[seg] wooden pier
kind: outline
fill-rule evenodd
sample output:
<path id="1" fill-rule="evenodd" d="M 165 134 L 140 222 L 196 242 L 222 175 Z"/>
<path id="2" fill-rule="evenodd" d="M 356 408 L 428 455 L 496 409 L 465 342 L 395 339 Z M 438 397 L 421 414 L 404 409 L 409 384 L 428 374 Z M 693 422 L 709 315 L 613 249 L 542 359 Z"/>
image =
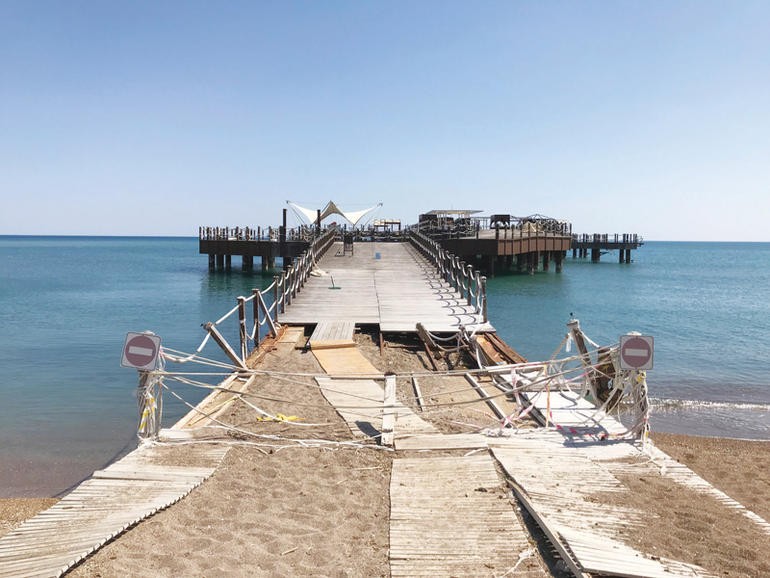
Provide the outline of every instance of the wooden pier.
<path id="1" fill-rule="evenodd" d="M 591 262 L 599 262 L 603 252 L 613 251 L 618 250 L 618 263 L 631 263 L 631 251 L 640 248 L 644 243 L 643 238 L 637 234 L 626 233 L 613 235 L 605 234 L 590 234 L 574 235 L 571 243 L 572 255 L 573 258 L 586 258 L 590 250 Z"/>
<path id="2" fill-rule="evenodd" d="M 240 256 L 243 270 L 251 270 L 254 266 L 254 257 L 260 257 L 262 271 L 275 268 L 276 258 L 281 258 L 284 266 L 291 265 L 294 260 L 307 250 L 311 243 L 321 235 L 320 226 L 302 226 L 291 229 L 287 227 L 287 212 L 284 208 L 282 225 L 275 227 L 199 227 L 199 254 L 208 254 L 209 270 L 230 270 L 232 266 L 232 256 Z"/>
<path id="3" fill-rule="evenodd" d="M 419 224 L 402 229 L 400 221 L 377 221 L 367 229 L 338 230 L 338 240 L 347 239 L 354 243 L 381 241 L 403 241 L 411 230 L 415 230 L 435 241 L 445 250 L 457 256 L 459 260 L 490 276 L 500 273 L 514 271 L 532 274 L 539 270 L 562 272 L 567 253 L 571 250 L 573 259 L 588 257 L 589 250 L 592 262 L 598 262 L 602 254 L 611 251 L 619 251 L 619 263 L 631 263 L 631 252 L 643 245 L 642 236 L 635 234 L 573 234 L 571 223 L 540 215 L 520 217 L 499 213 L 486 218 L 472 216 L 476 211 L 441 211 L 437 210 L 420 216 Z M 327 231 L 320 223 L 289 229 L 286 223 L 286 210 L 280 227 L 255 228 L 223 227 L 199 227 L 199 253 L 208 255 L 210 270 L 231 270 L 233 256 L 240 256 L 243 269 L 254 268 L 254 258 L 259 256 L 263 271 L 275 268 L 277 258 L 281 258 L 284 267 L 290 264 L 306 250 L 314 240 Z"/>
<path id="4" fill-rule="evenodd" d="M 414 230 L 404 232 L 404 242 L 345 243 L 331 230 L 319 233 L 268 288 L 240 298 L 231 313 L 204 327 L 232 361 L 234 372 L 170 430 L 161 431 L 161 441 L 194 444 L 183 448 L 188 463 L 171 465 L 165 447 L 143 447 L 88 480 L 59 503 L 0 540 L 0 576 L 58 575 L 150 514 L 180 499 L 214 472 L 231 444 L 259 453 L 260 466 L 240 465 L 242 456 L 227 463 L 233 477 L 211 476 L 222 502 L 249 499 L 241 482 L 278 462 L 289 471 L 297 454 L 262 449 L 259 442 L 296 441 L 295 452 L 332 448 L 387 452 L 388 465 L 353 467 L 332 484 L 324 482 L 319 492 L 343 496 L 354 479 L 371 469 L 381 473 L 390 510 L 374 522 L 388 529 L 383 558 L 391 576 L 550 576 L 555 565 L 544 562 L 551 555 L 574 577 L 613 575 L 632 577 L 710 576 L 702 567 L 659 556 L 628 538 L 649 528 L 650 514 L 625 503 L 632 491 L 623 476 L 654 476 L 718 502 L 764 534 L 770 533 L 769 524 L 658 450 L 648 450 L 620 421 L 564 384 L 562 372 L 547 374 L 548 362 L 529 363 L 496 336 L 486 307 L 486 277 L 437 242 Z M 376 344 L 365 351 L 359 334 L 364 329 L 379 337 L 379 355 L 401 345 L 416 360 L 422 341 L 427 356 L 464 352 L 473 362 L 456 371 L 424 368 L 395 375 L 378 364 Z M 285 508 L 301 531 L 294 546 L 277 549 L 276 559 L 293 555 L 310 535 L 318 539 L 337 530 L 329 520 L 311 529 L 314 520 L 305 514 L 314 497 L 306 472 L 297 482 L 293 506 Z M 239 531 L 249 536 L 236 560 L 243 575 L 258 574 L 264 553 L 256 545 L 275 551 L 275 535 L 243 528 L 242 521 L 223 518 L 220 523 L 238 522 Z M 289 438 L 289 418 L 280 415 L 290 396 L 311 427 Z M 223 533 L 192 524 L 182 529 L 193 544 L 217 543 Z M 227 423 L 258 404 L 273 404 L 272 414 L 260 408 L 257 424 L 233 426 Z M 240 344 L 229 345 L 218 328 L 230 321 L 237 323 Z M 158 555 L 171 551 L 165 535 L 154 529 L 150 539 Z M 501 242 L 527 252 L 526 240 L 501 230 Z M 288 480 L 275 475 L 274 486 L 255 490 L 269 501 Z M 508 428 L 524 408 L 540 421 Z M 472 406 L 462 421 L 446 418 L 444 412 Z M 531 231 L 535 243 L 567 236 Z M 314 372 L 293 366 L 312 356 Z M 140 532 L 126 540 L 147 541 L 147 535 Z M 593 370 L 581 364 L 578 375 L 588 376 Z M 356 554 L 370 553 L 371 544 L 366 542 Z M 281 567 L 284 574 L 307 567 Z M 327 426 L 335 439 L 323 438 Z"/>

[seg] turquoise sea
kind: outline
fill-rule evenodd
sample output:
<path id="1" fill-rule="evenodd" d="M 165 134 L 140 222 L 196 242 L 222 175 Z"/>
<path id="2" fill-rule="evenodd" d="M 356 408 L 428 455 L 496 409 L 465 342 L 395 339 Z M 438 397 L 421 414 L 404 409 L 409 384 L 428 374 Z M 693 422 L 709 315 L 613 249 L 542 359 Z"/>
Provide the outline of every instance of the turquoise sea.
<path id="1" fill-rule="evenodd" d="M 134 445 L 136 425 L 136 371 L 119 366 L 126 331 L 152 330 L 162 337 L 165 346 L 191 352 L 205 336 L 200 323 L 216 320 L 235 305 L 235 297 L 271 283 L 272 275 L 241 271 L 236 257 L 232 272 L 209 273 L 207 258 L 198 254 L 197 238 L 29 237 L 0 236 L 0 465 L 0 496 L 51 495 L 63 491 Z M 488 285 L 490 318 L 504 339 L 530 359 L 549 358 L 563 337 L 571 314 L 579 318 L 586 333 L 597 343 L 615 342 L 622 333 L 634 330 L 655 336 L 655 367 L 647 375 L 654 408 L 653 429 L 704 435 L 770 439 L 770 244 L 649 242 L 633 254 L 633 264 L 617 264 L 617 254 L 607 254 L 599 264 L 568 258 L 563 271 L 491 278 Z M 163 424 L 171 425 L 187 410 L 167 397 Z M 206 392 L 174 386 L 192 404 Z M 208 346 L 204 353 L 221 359 L 215 346 Z"/>

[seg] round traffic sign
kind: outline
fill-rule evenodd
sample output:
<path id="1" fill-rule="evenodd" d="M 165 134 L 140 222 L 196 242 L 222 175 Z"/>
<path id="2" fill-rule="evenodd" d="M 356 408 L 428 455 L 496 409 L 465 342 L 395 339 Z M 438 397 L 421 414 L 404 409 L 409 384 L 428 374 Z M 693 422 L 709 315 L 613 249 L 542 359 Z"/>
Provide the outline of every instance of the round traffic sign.
<path id="1" fill-rule="evenodd" d="M 653 338 L 649 336 L 631 335 L 621 336 L 620 347 L 621 369 L 631 369 L 644 370 L 652 368 L 653 352 Z"/>
<path id="2" fill-rule="evenodd" d="M 160 345 L 160 339 L 157 335 L 139 334 L 129 334 L 124 345 L 123 357 L 123 361 L 122 365 L 139 369 L 155 369 Z"/>

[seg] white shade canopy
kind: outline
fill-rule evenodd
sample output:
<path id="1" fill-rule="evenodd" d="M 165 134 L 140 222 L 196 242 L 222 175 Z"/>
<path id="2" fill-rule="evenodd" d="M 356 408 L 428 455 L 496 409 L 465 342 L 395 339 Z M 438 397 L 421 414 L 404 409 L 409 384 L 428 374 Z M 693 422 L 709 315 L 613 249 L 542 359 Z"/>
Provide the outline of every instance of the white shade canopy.
<path id="1" fill-rule="evenodd" d="M 381 206 L 381 202 L 367 209 L 356 211 L 342 211 L 333 201 L 329 201 L 321 211 L 321 220 L 333 214 L 338 214 L 348 221 L 351 225 L 356 226 L 365 216 Z M 305 220 L 307 224 L 311 224 L 315 222 L 317 217 L 317 210 L 309 209 L 287 200 L 287 203 L 301 219 Z"/>

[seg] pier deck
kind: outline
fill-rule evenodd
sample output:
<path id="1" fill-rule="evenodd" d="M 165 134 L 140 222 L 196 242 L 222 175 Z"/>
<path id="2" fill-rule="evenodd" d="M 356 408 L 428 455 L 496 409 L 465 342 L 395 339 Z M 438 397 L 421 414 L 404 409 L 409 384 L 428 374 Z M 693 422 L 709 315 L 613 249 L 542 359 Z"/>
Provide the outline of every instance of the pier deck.
<path id="1" fill-rule="evenodd" d="M 309 278 L 301 291 L 279 317 L 280 324 L 307 325 L 327 321 L 350 321 L 359 325 L 379 325 L 381 332 L 416 332 L 416 323 L 422 323 L 428 331 L 436 333 L 455 333 L 461 326 L 478 326 L 479 332 L 494 331 L 490 323 L 482 323 L 482 317 L 452 288 L 436 275 L 436 271 L 414 247 L 406 243 L 357 243 L 352 254 L 344 252 L 342 243 L 335 243 L 317 265 L 322 272 L 321 276 Z"/>

